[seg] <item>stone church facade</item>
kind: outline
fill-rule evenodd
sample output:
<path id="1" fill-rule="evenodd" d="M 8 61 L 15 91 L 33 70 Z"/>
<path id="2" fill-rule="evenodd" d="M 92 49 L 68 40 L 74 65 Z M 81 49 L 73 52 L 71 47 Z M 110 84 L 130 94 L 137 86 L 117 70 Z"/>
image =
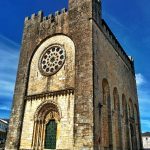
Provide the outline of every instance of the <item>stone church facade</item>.
<path id="1" fill-rule="evenodd" d="M 136 85 L 133 59 L 127 55 L 101 16 L 101 0 L 69 0 L 69 10 L 64 9 L 60 12 L 56 12 L 55 16 L 51 15 L 44 17 L 41 11 L 35 14 L 30 17 L 26 17 L 23 35 L 22 45 L 15 89 L 12 111 L 5 150 L 41 150 L 46 149 L 69 150 L 139 150 L 142 148 L 140 128 L 140 122 L 138 101 Z"/>

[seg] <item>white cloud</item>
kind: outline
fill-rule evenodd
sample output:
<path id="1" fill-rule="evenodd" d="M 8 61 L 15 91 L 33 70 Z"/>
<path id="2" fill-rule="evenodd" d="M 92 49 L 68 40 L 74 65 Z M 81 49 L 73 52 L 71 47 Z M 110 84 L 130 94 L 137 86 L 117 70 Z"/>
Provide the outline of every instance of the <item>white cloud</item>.
<path id="1" fill-rule="evenodd" d="M 0 110 L 9 111 L 10 111 L 10 107 L 4 106 L 0 106 Z"/>
<path id="2" fill-rule="evenodd" d="M 143 75 L 141 73 L 137 73 L 139 74 L 136 74 L 136 80 L 137 86 L 139 86 L 145 83 L 146 82 Z"/>
<path id="3" fill-rule="evenodd" d="M 138 92 L 139 104 L 140 110 L 140 114 L 141 122 L 142 132 L 145 132 L 150 130 L 150 117 L 148 111 L 149 113 L 150 101 L 150 94 L 149 89 L 145 88 L 145 84 L 146 85 L 148 84 L 145 79 L 143 75 L 141 73 L 137 73 L 139 74 L 136 74 L 136 81 L 138 88 L 137 87 Z"/>
<path id="4" fill-rule="evenodd" d="M 1 93 L 0 91 L 0 96 L 12 96 L 14 88 L 14 84 L 15 84 L 13 80 L 11 81 L 6 81 L 2 79 L 0 81 L 1 86 L 0 84 Z"/>
<path id="5" fill-rule="evenodd" d="M 0 36 L 0 97 L 3 96 L 12 97 L 13 93 L 14 87 L 15 82 L 18 63 L 19 47 L 20 47 L 19 44 L 18 44 L 11 40 L 1 35 Z"/>
<path id="6" fill-rule="evenodd" d="M 0 36 L 0 117 L 9 116 L 8 112 L 10 112 L 12 100 L 14 88 L 15 82 L 18 63 L 19 54 L 19 50 L 20 46 L 18 44 L 11 40 L 1 35 Z"/>

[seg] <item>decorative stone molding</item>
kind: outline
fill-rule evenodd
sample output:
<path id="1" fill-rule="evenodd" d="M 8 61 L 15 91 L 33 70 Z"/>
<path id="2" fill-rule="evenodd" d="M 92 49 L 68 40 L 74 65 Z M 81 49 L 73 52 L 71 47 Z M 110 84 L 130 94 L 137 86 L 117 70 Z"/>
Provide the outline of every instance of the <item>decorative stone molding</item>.
<path id="1" fill-rule="evenodd" d="M 46 101 L 44 102 L 40 105 L 36 111 L 34 118 L 34 126 L 33 131 L 32 148 L 35 149 L 44 149 L 45 145 L 45 139 L 46 131 L 45 133 L 47 126 L 46 128 L 47 124 L 51 121 L 49 120 L 55 120 L 57 124 L 58 123 L 59 123 L 61 116 L 61 112 L 56 103 L 50 101 Z"/>
<path id="2" fill-rule="evenodd" d="M 74 88 L 70 88 L 68 89 L 62 90 L 50 92 L 43 93 L 34 95 L 29 95 L 25 97 L 25 100 L 29 101 L 41 99 L 45 99 L 46 98 L 47 99 L 48 98 L 60 96 L 63 95 L 61 96 L 67 95 L 74 94 Z"/>
<path id="3" fill-rule="evenodd" d="M 54 102 L 55 101 L 47 100 L 42 103 L 37 109 L 35 113 L 34 118 L 36 122 L 37 120 L 43 120 L 42 116 L 43 117 L 43 110 L 47 114 L 46 111 L 48 112 L 50 111 L 50 112 L 57 112 L 59 116 L 59 117 L 57 117 L 57 119 L 56 119 L 56 117 L 54 117 L 54 116 L 56 116 L 56 115 L 53 115 L 53 117 L 51 116 L 52 118 L 54 117 L 56 120 L 60 120 L 61 117 L 61 110 L 60 110 L 60 107 L 57 105 L 57 103 Z M 40 112 L 42 112 L 41 114 Z M 42 109 L 44 109 L 42 110 Z"/>
<path id="4" fill-rule="evenodd" d="M 62 46 L 59 44 L 55 44 L 51 45 L 47 48 L 45 49 L 40 58 L 39 63 L 39 69 L 41 73 L 42 74 L 46 76 L 50 76 L 54 74 L 59 71 L 62 67 L 65 61 L 65 51 L 63 47 L 64 46 Z"/>

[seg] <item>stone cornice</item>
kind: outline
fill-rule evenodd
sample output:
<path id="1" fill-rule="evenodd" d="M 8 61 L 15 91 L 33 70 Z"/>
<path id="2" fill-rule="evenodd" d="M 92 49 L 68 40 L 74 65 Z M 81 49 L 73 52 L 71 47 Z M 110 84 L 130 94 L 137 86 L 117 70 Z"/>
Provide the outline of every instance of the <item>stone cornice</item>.
<path id="1" fill-rule="evenodd" d="M 47 92 L 33 95 L 29 95 L 25 97 L 25 100 L 30 101 L 40 99 L 46 99 L 50 97 L 55 97 L 59 96 L 63 95 L 61 96 L 67 95 L 74 94 L 74 88 L 70 88 L 66 89 L 57 91 Z"/>

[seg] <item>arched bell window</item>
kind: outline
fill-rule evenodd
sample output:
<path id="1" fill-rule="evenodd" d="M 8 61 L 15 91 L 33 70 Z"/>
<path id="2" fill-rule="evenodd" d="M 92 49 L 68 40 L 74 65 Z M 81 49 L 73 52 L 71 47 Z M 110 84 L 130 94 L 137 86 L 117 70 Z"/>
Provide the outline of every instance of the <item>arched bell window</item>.
<path id="1" fill-rule="evenodd" d="M 41 105 L 40 105 L 35 114 L 34 128 L 33 131 L 32 148 L 35 149 L 56 149 L 57 145 L 57 127 L 60 120 L 60 112 L 56 104 L 50 102 L 46 102 Z"/>

